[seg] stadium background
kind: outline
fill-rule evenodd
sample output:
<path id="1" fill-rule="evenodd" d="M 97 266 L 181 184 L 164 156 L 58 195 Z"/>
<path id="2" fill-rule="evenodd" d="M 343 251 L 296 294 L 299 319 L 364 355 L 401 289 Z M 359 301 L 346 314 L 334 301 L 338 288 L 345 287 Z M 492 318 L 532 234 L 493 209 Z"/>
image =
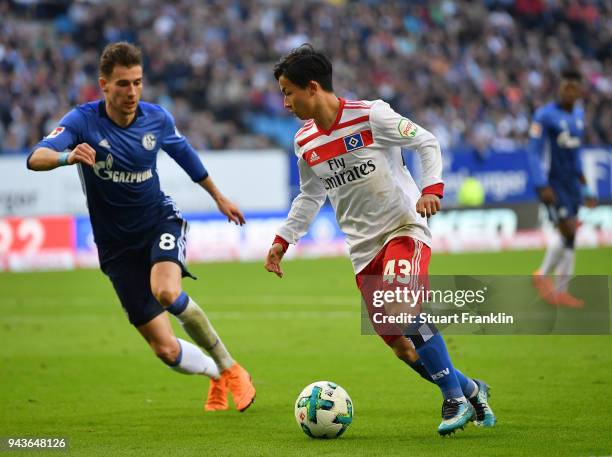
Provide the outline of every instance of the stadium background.
<path id="1" fill-rule="evenodd" d="M 384 411 L 368 402 L 368 388 L 392 399 L 396 392 L 384 384 L 386 376 L 354 367 L 362 364 L 379 365 L 384 349 L 345 333 L 358 319 L 343 306 L 356 300 L 348 260 L 322 259 L 346 254 L 331 208 L 325 206 L 307 236 L 288 256 L 314 259 L 287 263 L 288 272 L 308 280 L 306 285 L 288 275 L 280 287 L 265 278 L 260 264 L 298 186 L 292 139 L 300 124 L 283 110 L 281 96 L 270 69 L 281 54 L 307 41 L 327 51 L 333 61 L 336 94 L 350 99 L 382 99 L 436 134 L 443 147 L 446 189 L 442 212 L 430 220 L 434 234 L 434 274 L 529 274 L 538 264 L 552 230 L 537 203 L 525 159 L 526 136 L 533 109 L 554 97 L 558 74 L 566 65 L 581 69 L 587 86 L 584 170 L 601 203 L 596 209 L 581 209 L 581 219 L 577 273 L 611 275 L 612 233 L 612 4 L 608 1 L 567 0 L 409 1 L 180 1 L 138 0 L 130 1 L 0 1 L 0 273 L 3 316 L 2 341 L 9 341 L 4 359 L 4 411 L 22 411 L 12 417 L 3 412 L 0 432 L 53 433 L 49 412 L 36 402 L 45 397 L 83 449 L 93 450 L 109 433 L 119 441 L 112 454 L 128 453 L 134 437 L 115 429 L 112 418 L 118 409 L 127 418 L 139 392 L 157 402 L 148 425 L 171 418 L 198 428 L 199 416 L 180 417 L 175 408 L 193 409 L 187 398 L 174 403 L 139 379 L 139 370 L 161 370 L 125 323 L 109 285 L 98 271 L 72 269 L 97 265 L 83 194 L 74 168 L 67 167 L 48 173 L 33 173 L 25 169 L 25 158 L 32 145 L 56 126 L 60 116 L 77 104 L 97 99 L 97 59 L 106 42 L 132 40 L 144 49 L 145 99 L 168 107 L 221 188 L 246 211 L 248 223 L 244 228 L 231 227 L 216 213 L 211 201 L 163 152 L 158 159 L 163 189 L 175 198 L 191 223 L 188 257 L 205 282 L 192 287 L 205 298 L 207 310 L 254 368 L 266 412 L 267 370 L 284 379 L 271 393 L 291 397 L 317 376 L 334 378 L 359 398 L 356 411 L 377 418 L 402 414 L 402 407 L 385 403 Z M 477 338 L 459 336 L 450 345 L 468 365 L 489 372 L 499 388 L 518 397 L 520 390 L 510 381 L 525 366 L 546 373 L 564 367 L 564 379 L 536 396 L 539 400 L 564 398 L 566 415 L 579 408 L 592 411 L 592 418 L 579 417 L 577 431 L 540 430 L 541 423 L 521 415 L 510 401 L 497 400 L 506 411 L 507 428 L 498 432 L 502 450 L 484 450 L 477 441 L 444 455 L 461 455 L 465 448 L 477 455 L 561 455 L 608 455 L 612 445 L 601 431 L 610 427 L 609 399 L 609 355 L 587 364 L 584 353 L 609 352 L 609 339 L 498 339 L 482 348 Z M 332 317 L 313 332 L 332 335 L 326 342 L 359 349 L 331 363 L 313 350 L 288 311 L 309 320 L 315 311 Z M 86 411 L 106 413 L 96 418 L 73 413 L 74 391 L 55 397 L 34 380 L 43 375 L 50 387 L 64 385 L 63 377 L 89 357 L 78 348 L 88 348 L 107 372 L 94 369 L 72 383 Z M 260 341 L 246 340 L 243 332 L 284 339 L 287 348 L 268 353 L 267 358 L 288 369 L 295 382 L 267 364 L 265 373 L 249 351 L 271 351 Z M 98 404 L 84 393 L 99 378 L 113 382 L 113 372 L 127 376 L 134 387 L 113 394 L 104 386 Z M 486 192 L 483 204 L 465 208 L 456 196 L 467 177 L 477 177 Z M 431 423 L 431 401 L 411 405 L 424 419 L 411 416 L 406 424 L 422 438 Z M 288 432 L 271 439 L 284 453 L 303 452 L 295 425 L 286 423 Z M 391 436 L 401 440 L 401 435 L 373 422 L 355 425 L 357 437 Z M 109 352 L 103 352 L 80 325 L 84 322 L 115 326 L 101 341 Z M 261 448 L 255 424 L 242 429 L 256 444 L 238 440 L 243 452 L 270 455 L 270 448 Z M 535 360 L 496 361 L 495 355 L 511 345 L 519 353 L 528 353 L 539 346 Z M 590 401 L 567 400 L 587 374 L 601 381 L 589 387 Z M 415 455 L 441 455 L 442 448 L 411 442 Z M 187 443 L 168 441 L 194 452 L 206 446 L 195 433 Z M 418 157 L 405 150 L 406 165 L 419 180 Z M 334 453 L 356 453 L 350 432 Z M 274 329 L 265 330 L 250 312 L 260 312 L 274 321 Z M 222 435 L 233 417 L 219 426 L 207 419 L 209 429 Z M 558 425 L 562 413 L 545 410 L 546 421 Z M 380 370 L 400 370 L 387 353 Z M 168 376 L 162 382 L 170 390 L 186 381 Z M 283 419 L 292 405 L 272 400 Z M 262 415 L 263 427 L 276 427 L 276 416 Z M 59 371 L 42 367 L 41 356 L 55 362 Z M 60 270 L 52 273 L 9 274 L 8 271 Z M 300 354 L 312 360 L 296 367 L 293 354 Z M 224 448 L 220 455 L 238 454 L 238 448 Z M 232 280 L 248 277 L 237 291 Z M 513 449 L 517 435 L 524 438 L 524 444 Z M 52 347 L 68 355 L 57 360 Z M 189 387 L 199 395 L 202 389 L 192 381 Z M 318 283 L 317 297 L 307 284 Z M 345 282 L 334 278 L 342 270 Z"/>
<path id="2" fill-rule="evenodd" d="M 24 160 L 32 145 L 54 128 L 62 114 L 75 105 L 97 99 L 97 58 L 106 42 L 126 39 L 142 45 L 145 58 L 145 100 L 161 104 L 175 114 L 178 127 L 203 154 L 203 160 L 228 194 L 247 212 L 251 223 L 243 231 L 222 226 L 207 198 L 183 179 L 182 171 L 163 157 L 159 164 L 165 190 L 174 197 L 192 222 L 189 257 L 193 261 L 261 257 L 297 190 L 298 180 L 291 140 L 300 123 L 283 110 L 281 95 L 270 69 L 281 54 L 307 41 L 326 50 L 334 61 L 336 92 L 347 98 L 383 99 L 436 134 L 443 145 L 446 187 L 445 210 L 457 206 L 457 193 L 466 176 L 476 177 L 483 185 L 486 197 L 484 210 L 448 211 L 431 221 L 438 251 L 497 250 L 504 248 L 543 248 L 549 228 L 535 204 L 535 196 L 525 157 L 526 133 L 534 108 L 554 97 L 558 74 L 566 65 L 581 69 L 587 85 L 584 168 L 588 180 L 604 205 L 592 210 L 582 209 L 578 246 L 598 246 L 612 243 L 611 172 L 612 165 L 610 3 L 565 1 L 309 2 L 182 1 L 170 3 L 138 0 L 128 7 L 120 2 L 1 2 L 0 56 L 0 269 L 60 268 L 95 264 L 96 257 L 83 199 L 74 170 L 59 170 L 44 177 L 24 170 Z M 304 241 L 291 255 L 336 255 L 345 251 L 331 211 L 325 209 Z M 406 163 L 418 180 L 418 158 L 407 150 Z M 230 248 L 219 251 L 219 241 Z"/>

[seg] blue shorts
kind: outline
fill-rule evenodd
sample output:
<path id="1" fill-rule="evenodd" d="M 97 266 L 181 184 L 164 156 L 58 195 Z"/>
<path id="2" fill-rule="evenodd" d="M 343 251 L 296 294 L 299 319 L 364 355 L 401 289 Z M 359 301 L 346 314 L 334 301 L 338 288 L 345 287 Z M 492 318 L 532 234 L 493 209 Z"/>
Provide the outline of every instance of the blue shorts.
<path id="1" fill-rule="evenodd" d="M 163 261 L 172 261 L 181 267 L 183 277 L 188 276 L 194 278 L 187 269 L 185 264 L 186 242 L 186 236 L 188 229 L 188 222 L 177 217 L 170 220 L 165 220 L 137 244 L 115 248 L 98 248 L 102 271 L 109 277 L 131 324 L 137 327 L 145 324 L 166 310 L 157 301 L 151 292 L 150 275 L 152 266 L 156 263 Z"/>
<path id="2" fill-rule="evenodd" d="M 556 225 L 563 220 L 576 218 L 581 202 L 580 194 L 576 192 L 570 192 L 566 189 L 552 186 L 557 201 L 553 204 L 546 205 L 550 221 Z"/>

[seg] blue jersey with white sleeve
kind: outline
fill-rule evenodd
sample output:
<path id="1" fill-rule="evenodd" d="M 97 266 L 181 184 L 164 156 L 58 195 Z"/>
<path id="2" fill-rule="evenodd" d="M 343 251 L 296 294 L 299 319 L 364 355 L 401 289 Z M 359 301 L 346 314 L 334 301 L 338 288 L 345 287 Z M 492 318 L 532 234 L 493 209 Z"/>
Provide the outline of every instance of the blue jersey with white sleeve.
<path id="1" fill-rule="evenodd" d="M 168 212 L 171 208 L 180 216 L 172 200 L 161 191 L 156 164 L 158 150 L 163 149 L 185 170 L 194 182 L 199 182 L 209 175 L 194 150 L 176 128 L 172 115 L 162 107 L 140 101 L 134 120 L 125 128 L 116 124 L 107 116 L 104 100 L 79 105 L 63 117 L 57 128 L 35 146 L 33 150 L 43 146 L 60 152 L 75 148 L 78 144 L 86 143 L 96 150 L 96 162 L 94 167 L 78 164 L 79 175 L 83 183 L 95 240 L 98 247 L 109 247 L 124 246 L 141 241 L 142 237 L 168 218 Z"/>
<path id="2" fill-rule="evenodd" d="M 581 184 L 580 179 L 583 174 L 580 155 L 582 139 L 584 131 L 584 113 L 581 107 L 575 105 L 571 112 L 564 110 L 555 102 L 551 102 L 540 108 L 536 112 L 529 131 L 528 158 L 531 171 L 536 187 L 551 186 L 556 194 L 570 195 L 572 199 L 581 200 Z"/>

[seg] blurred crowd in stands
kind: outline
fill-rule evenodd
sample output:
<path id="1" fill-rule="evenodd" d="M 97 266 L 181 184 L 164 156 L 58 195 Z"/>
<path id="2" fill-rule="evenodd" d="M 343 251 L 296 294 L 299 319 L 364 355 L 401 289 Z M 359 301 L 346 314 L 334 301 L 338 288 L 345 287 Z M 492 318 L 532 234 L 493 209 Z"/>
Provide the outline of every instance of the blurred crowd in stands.
<path id="1" fill-rule="evenodd" d="M 97 86 L 97 58 L 106 43 L 125 39 L 141 45 L 145 58 L 145 100 L 162 104 L 174 114 L 179 128 L 197 149 L 292 147 L 292 136 L 300 124 L 286 112 L 271 68 L 282 54 L 307 41 L 326 52 L 334 62 L 335 93 L 350 99 L 385 99 L 397 110 L 435 133 L 445 148 L 471 149 L 480 152 L 518 148 L 525 143 L 530 118 L 535 108 L 554 98 L 559 71 L 568 66 L 580 69 L 585 78 L 586 144 L 612 144 L 612 2 L 608 0 L 483 0 L 381 1 L 197 0 L 66 1 L 0 0 L 0 153 L 25 152 L 56 125 L 59 117 L 77 104 L 100 98 Z"/>

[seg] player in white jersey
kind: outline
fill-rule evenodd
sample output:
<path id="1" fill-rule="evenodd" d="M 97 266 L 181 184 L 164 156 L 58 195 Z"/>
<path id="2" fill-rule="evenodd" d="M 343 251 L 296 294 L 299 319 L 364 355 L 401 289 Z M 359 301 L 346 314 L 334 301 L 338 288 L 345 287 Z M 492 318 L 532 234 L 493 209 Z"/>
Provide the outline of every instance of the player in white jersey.
<path id="1" fill-rule="evenodd" d="M 390 275 L 409 277 L 426 277 L 430 254 L 431 234 L 426 220 L 439 210 L 443 191 L 441 151 L 437 140 L 431 133 L 396 112 L 384 101 L 350 101 L 339 98 L 333 93 L 331 61 L 308 45 L 303 45 L 284 57 L 275 67 L 274 73 L 284 97 L 285 107 L 307 123 L 295 135 L 295 147 L 300 175 L 300 193 L 294 200 L 287 219 L 280 228 L 266 259 L 265 269 L 282 277 L 281 260 L 289 245 L 294 244 L 304 235 L 327 197 L 333 206 L 339 226 L 345 234 L 358 285 L 372 317 L 373 309 L 368 291 L 372 286 L 372 279 Z M 438 385 L 444 397 L 439 434 L 446 435 L 465 425 L 471 418 L 478 425 L 493 426 L 496 418 L 488 404 L 488 386 L 484 382 L 470 379 L 454 368 L 441 335 L 433 325 L 419 322 L 415 329 L 398 333 L 396 326 L 374 325 L 375 329 L 399 358 L 407 363 L 427 380 Z M 420 190 L 404 165 L 401 153 L 401 147 L 413 149 L 420 155 L 423 176 Z"/>

